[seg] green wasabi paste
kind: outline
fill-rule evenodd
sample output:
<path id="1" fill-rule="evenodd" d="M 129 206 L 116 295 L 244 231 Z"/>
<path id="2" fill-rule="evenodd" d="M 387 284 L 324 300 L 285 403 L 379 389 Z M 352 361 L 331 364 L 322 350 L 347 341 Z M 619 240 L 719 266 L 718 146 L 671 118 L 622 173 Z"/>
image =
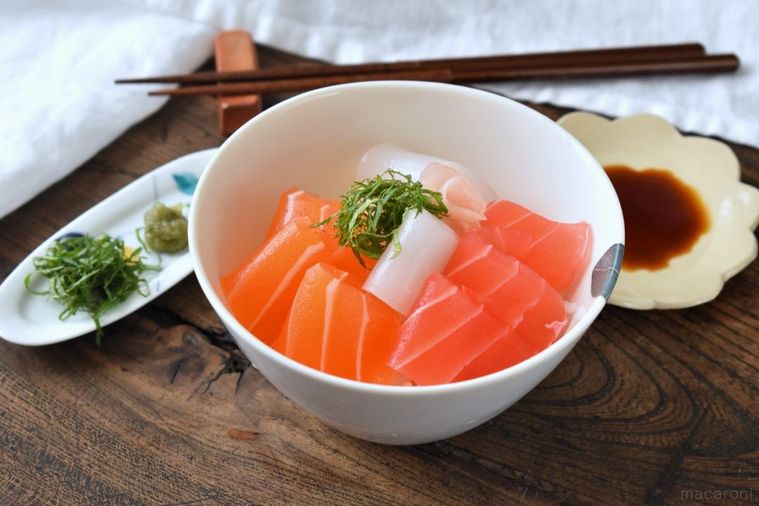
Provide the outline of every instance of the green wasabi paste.
<path id="1" fill-rule="evenodd" d="M 187 221 L 182 214 L 183 204 L 178 204 L 169 208 L 159 201 L 147 211 L 144 216 L 145 228 L 145 242 L 151 250 L 163 253 L 174 253 L 186 249 L 188 244 L 187 233 Z"/>

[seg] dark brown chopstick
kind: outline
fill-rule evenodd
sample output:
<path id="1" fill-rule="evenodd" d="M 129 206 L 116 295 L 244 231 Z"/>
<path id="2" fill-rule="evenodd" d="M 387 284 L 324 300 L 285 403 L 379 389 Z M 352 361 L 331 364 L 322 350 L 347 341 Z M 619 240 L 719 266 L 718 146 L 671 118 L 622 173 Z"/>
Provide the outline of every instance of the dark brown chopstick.
<path id="1" fill-rule="evenodd" d="M 707 55 L 697 58 L 678 58 L 650 61 L 607 62 L 565 66 L 561 67 L 546 67 L 503 69 L 489 69 L 467 70 L 453 73 L 453 82 L 475 82 L 502 81 L 522 79 L 555 78 L 585 78 L 608 77 L 632 75 L 641 75 L 730 72 L 737 70 L 740 62 L 734 54 L 720 54 L 718 55 Z"/>
<path id="2" fill-rule="evenodd" d="M 679 57 L 697 57 L 705 54 L 704 48 L 699 42 L 656 46 L 639 46 L 603 49 L 597 49 L 512 55 L 503 55 L 480 57 L 397 62 L 391 63 L 373 63 L 350 65 L 331 65 L 311 64 L 295 66 L 267 68 L 250 71 L 218 72 L 202 72 L 191 74 L 174 75 L 116 80 L 117 84 L 134 83 L 206 83 L 284 79 L 341 75 L 380 73 L 448 68 L 476 70 L 497 67 L 529 67 L 549 65 L 562 65 L 608 61 L 646 61 Z"/>
<path id="3" fill-rule="evenodd" d="M 499 67 L 434 69 L 430 70 L 416 70 L 362 74 L 331 75 L 314 77 L 194 86 L 157 90 L 148 94 L 175 96 L 213 94 L 231 95 L 236 94 L 286 92 L 300 91 L 344 83 L 375 80 L 421 80 L 442 82 L 463 83 L 516 80 L 520 79 L 604 77 L 635 75 L 673 74 L 696 72 L 706 73 L 735 71 L 739 65 L 739 60 L 734 54 L 719 55 L 672 57 L 664 59 L 642 60 L 607 60 L 557 65 L 548 63 L 526 67 L 503 68 Z"/>
<path id="4" fill-rule="evenodd" d="M 164 95 L 176 96 L 213 94 L 234 95 L 253 93 L 275 93 L 307 90 L 327 86 L 354 82 L 384 80 L 412 80 L 442 82 L 453 82 L 453 72 L 449 69 L 435 69 L 425 70 L 417 69 L 417 70 L 386 72 L 379 72 L 367 74 L 358 74 L 323 76 L 288 79 L 233 83 L 227 83 L 216 85 L 201 85 L 159 90 L 148 93 L 155 96 Z"/>

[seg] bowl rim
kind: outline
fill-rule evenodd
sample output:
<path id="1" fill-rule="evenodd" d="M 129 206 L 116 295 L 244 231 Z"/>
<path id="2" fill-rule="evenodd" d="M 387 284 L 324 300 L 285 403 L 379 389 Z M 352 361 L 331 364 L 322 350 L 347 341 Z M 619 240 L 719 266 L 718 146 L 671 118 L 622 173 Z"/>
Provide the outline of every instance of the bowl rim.
<path id="1" fill-rule="evenodd" d="M 232 146 L 240 142 L 255 125 L 269 117 L 304 102 L 327 95 L 358 90 L 421 90 L 452 94 L 472 99 L 489 101 L 499 107 L 507 107 L 547 124 L 572 145 L 581 157 L 597 169 L 606 180 L 609 191 L 614 192 L 613 186 L 603 170 L 587 149 L 568 132 L 548 117 L 522 104 L 497 93 L 458 85 L 420 81 L 372 81 L 329 86 L 313 90 L 294 96 L 275 105 L 255 116 L 224 141 L 208 163 L 199 180 L 190 205 L 188 231 L 189 247 L 196 276 L 203 292 L 214 310 L 231 333 L 241 338 L 273 362 L 298 374 L 330 386 L 368 393 L 396 396 L 414 396 L 451 393 L 475 389 L 507 381 L 566 351 L 571 351 L 608 301 L 604 296 L 596 296 L 591 304 L 571 329 L 542 351 L 519 363 L 505 369 L 483 376 L 454 383 L 414 386 L 401 386 L 374 384 L 340 377 L 308 367 L 278 352 L 256 337 L 237 320 L 215 292 L 199 256 L 198 236 L 196 231 L 199 209 L 197 202 L 212 174 L 216 170 L 218 158 Z M 620 235 L 617 242 L 624 243 L 624 228 L 620 206 L 617 208 Z"/>

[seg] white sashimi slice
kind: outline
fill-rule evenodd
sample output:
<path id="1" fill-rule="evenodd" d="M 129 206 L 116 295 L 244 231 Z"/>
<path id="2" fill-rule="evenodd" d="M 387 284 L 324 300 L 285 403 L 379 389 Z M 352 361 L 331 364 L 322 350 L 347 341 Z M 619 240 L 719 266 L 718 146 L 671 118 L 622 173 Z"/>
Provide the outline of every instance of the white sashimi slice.
<path id="1" fill-rule="evenodd" d="M 484 213 L 487 202 L 496 199 L 495 193 L 463 165 L 408 151 L 398 146 L 390 144 L 380 144 L 366 152 L 359 163 L 356 176 L 358 180 L 374 177 L 390 169 L 409 175 L 413 179 L 420 182 L 427 188 L 441 193 L 448 210 L 448 215 L 444 221 L 460 233 L 473 226 L 477 226 L 485 217 Z"/>
<path id="2" fill-rule="evenodd" d="M 433 163 L 441 164 L 454 169 L 471 182 L 474 187 L 480 194 L 483 200 L 487 203 L 498 199 L 497 194 L 481 179 L 473 171 L 458 163 L 410 151 L 398 145 L 385 143 L 377 145 L 369 149 L 362 157 L 357 168 L 356 179 L 359 180 L 374 177 L 390 169 L 409 175 L 416 181 L 421 181 L 422 173 L 427 166 Z"/>
<path id="3" fill-rule="evenodd" d="M 419 213 L 415 210 L 408 210 L 405 215 L 397 236 L 401 248 L 397 256 L 392 245 L 388 247 L 377 262 L 363 286 L 364 290 L 374 295 L 400 313 L 406 315 L 412 306 L 428 277 L 433 273 L 441 273 L 458 245 L 458 236 L 448 225 L 427 211 Z"/>

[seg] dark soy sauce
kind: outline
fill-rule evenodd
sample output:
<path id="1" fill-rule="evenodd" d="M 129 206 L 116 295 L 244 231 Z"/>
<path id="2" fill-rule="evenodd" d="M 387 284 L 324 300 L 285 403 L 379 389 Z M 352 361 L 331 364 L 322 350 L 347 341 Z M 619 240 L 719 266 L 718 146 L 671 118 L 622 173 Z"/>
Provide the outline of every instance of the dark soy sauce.
<path id="1" fill-rule="evenodd" d="M 641 269 L 656 270 L 666 268 L 672 258 L 688 252 L 711 224 L 708 210 L 697 192 L 677 178 L 668 170 L 652 168 L 638 171 L 625 166 L 611 165 L 604 167 L 620 199 L 625 222 L 626 243 L 623 264 L 623 270 L 637 270 Z"/>

